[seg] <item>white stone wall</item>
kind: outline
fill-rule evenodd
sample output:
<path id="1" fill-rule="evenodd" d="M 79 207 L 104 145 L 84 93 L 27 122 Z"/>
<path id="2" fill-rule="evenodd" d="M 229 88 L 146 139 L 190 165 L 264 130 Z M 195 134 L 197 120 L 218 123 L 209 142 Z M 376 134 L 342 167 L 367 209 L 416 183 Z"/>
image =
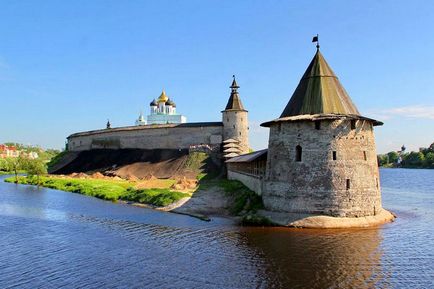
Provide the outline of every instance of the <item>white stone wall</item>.
<path id="1" fill-rule="evenodd" d="M 270 128 L 269 148 L 267 162 L 267 170 L 265 178 L 263 196 L 264 204 L 267 209 L 287 212 L 310 213 L 352 217 L 374 215 L 381 209 L 381 195 L 379 185 L 379 176 L 372 123 L 368 121 L 358 120 L 356 124 L 356 129 L 351 129 L 351 121 L 347 119 L 321 121 L 321 128 L 317 130 L 313 121 L 286 122 L 273 124 Z M 296 161 L 296 148 L 299 144 L 302 148 L 302 158 L 300 162 Z M 336 160 L 333 160 L 333 151 L 336 151 Z M 349 180 L 349 186 L 347 190 L 347 180 Z"/>
<path id="2" fill-rule="evenodd" d="M 186 123 L 187 121 L 186 117 L 182 115 L 176 114 L 152 114 L 147 116 L 147 123 L 150 124 L 155 124 L 180 123 Z"/>
<path id="3" fill-rule="evenodd" d="M 214 126 L 205 126 L 189 127 L 173 125 L 163 125 L 165 126 L 147 127 L 142 126 L 138 127 L 133 127 L 110 129 L 72 135 L 68 138 L 68 149 L 71 151 L 80 151 L 101 148 L 121 149 L 126 148 L 153 149 L 172 149 L 189 148 L 190 145 L 199 144 L 212 144 L 210 145 L 220 144 L 222 140 L 223 127 L 218 125 Z"/>
<path id="4" fill-rule="evenodd" d="M 262 180 L 260 177 L 251 175 L 244 173 L 232 171 L 228 169 L 227 178 L 230 180 L 238 180 L 251 190 L 260 195 L 262 194 Z"/>

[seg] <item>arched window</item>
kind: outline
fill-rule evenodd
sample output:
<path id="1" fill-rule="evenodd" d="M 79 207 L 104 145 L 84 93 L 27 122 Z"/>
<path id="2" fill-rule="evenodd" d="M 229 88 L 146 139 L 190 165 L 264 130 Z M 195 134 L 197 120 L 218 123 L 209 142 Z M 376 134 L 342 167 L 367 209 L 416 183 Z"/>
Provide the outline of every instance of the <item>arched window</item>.
<path id="1" fill-rule="evenodd" d="M 296 160 L 297 162 L 301 162 L 302 160 L 302 147 L 299 145 L 297 145 L 296 148 Z"/>

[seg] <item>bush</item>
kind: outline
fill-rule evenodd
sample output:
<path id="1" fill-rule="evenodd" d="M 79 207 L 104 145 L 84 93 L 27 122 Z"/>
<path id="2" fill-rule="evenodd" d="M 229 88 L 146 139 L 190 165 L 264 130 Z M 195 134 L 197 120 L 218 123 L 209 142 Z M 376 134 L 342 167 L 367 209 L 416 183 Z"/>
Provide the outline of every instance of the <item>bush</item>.
<path id="1" fill-rule="evenodd" d="M 232 180 L 222 180 L 218 183 L 224 190 L 226 194 L 234 199 L 233 203 L 229 209 L 232 214 L 238 214 L 244 211 L 248 212 L 250 211 L 254 212 L 259 209 L 263 208 L 262 198 L 254 192 L 249 189 L 240 182 Z"/>

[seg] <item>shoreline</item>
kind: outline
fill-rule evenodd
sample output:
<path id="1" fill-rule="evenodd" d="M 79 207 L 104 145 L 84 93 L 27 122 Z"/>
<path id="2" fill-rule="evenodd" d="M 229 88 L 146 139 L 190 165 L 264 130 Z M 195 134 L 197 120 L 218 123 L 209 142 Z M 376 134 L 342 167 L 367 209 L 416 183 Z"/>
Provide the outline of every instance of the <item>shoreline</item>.
<path id="1" fill-rule="evenodd" d="M 377 227 L 383 224 L 393 222 L 397 216 L 383 208 L 378 215 L 355 218 L 341 217 L 335 217 L 323 215 L 303 214 L 291 213 L 268 211 L 263 208 L 253 209 L 243 209 L 237 212 L 230 212 L 230 207 L 234 205 L 235 200 L 233 195 L 228 195 L 217 183 L 201 189 L 200 184 L 193 193 L 176 200 L 163 206 L 156 205 L 151 203 L 138 202 L 133 200 L 123 199 L 121 195 L 116 199 L 110 199 L 100 193 L 90 194 L 86 192 L 66 190 L 42 185 L 42 187 L 50 189 L 55 189 L 67 192 L 77 193 L 94 197 L 105 200 L 138 207 L 177 214 L 190 216 L 209 223 L 213 217 L 226 218 L 236 222 L 241 226 L 271 226 L 293 228 L 337 229 L 340 228 L 346 229 L 355 228 Z M 29 182 L 20 184 L 24 185 L 38 186 Z M 56 177 L 45 177 L 48 179 L 56 179 Z M 86 179 L 92 182 L 96 179 Z M 69 181 L 77 179 L 69 178 Z M 83 181 L 83 179 L 78 179 L 79 181 Z M 237 194 L 237 191 L 231 193 Z"/>

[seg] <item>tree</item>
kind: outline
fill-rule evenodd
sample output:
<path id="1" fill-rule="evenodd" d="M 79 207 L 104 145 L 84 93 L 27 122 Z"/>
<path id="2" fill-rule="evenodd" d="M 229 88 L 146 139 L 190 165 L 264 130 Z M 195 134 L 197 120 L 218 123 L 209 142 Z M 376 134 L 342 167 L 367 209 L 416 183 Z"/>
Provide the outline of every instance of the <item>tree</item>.
<path id="1" fill-rule="evenodd" d="M 390 163 L 395 164 L 397 163 L 399 158 L 399 154 L 397 152 L 393 151 L 392 151 L 387 154 L 389 162 Z"/>
<path id="2" fill-rule="evenodd" d="M 412 152 L 408 154 L 403 161 L 403 166 L 408 167 L 419 167 L 423 165 L 424 161 L 425 158 L 423 153 L 421 152 Z"/>
<path id="3" fill-rule="evenodd" d="M 9 164 L 7 160 L 8 159 L 2 158 L 0 158 L 0 171 L 8 172 L 10 171 Z"/>
<path id="4" fill-rule="evenodd" d="M 428 147 L 428 151 L 434 153 L 434 143 L 433 143 Z"/>
<path id="5" fill-rule="evenodd" d="M 10 171 L 14 172 L 15 178 L 15 183 L 18 183 L 18 172 L 23 169 L 25 161 L 20 155 L 19 157 L 15 158 L 7 158 L 8 166 L 9 171 Z"/>
<path id="6" fill-rule="evenodd" d="M 378 162 L 379 166 L 384 166 L 388 164 L 389 162 L 388 155 L 386 154 L 380 154 L 382 155 L 378 155 Z"/>
<path id="7" fill-rule="evenodd" d="M 40 176 L 47 173 L 47 169 L 45 164 L 42 160 L 36 159 L 32 160 L 27 160 L 25 167 L 25 171 L 26 170 L 29 177 L 36 176 L 37 176 L 37 181 L 39 185 L 40 180 Z"/>
<path id="8" fill-rule="evenodd" d="M 430 168 L 434 168 L 434 152 L 429 152 L 425 155 L 425 159 L 424 163 L 426 167 Z"/>

